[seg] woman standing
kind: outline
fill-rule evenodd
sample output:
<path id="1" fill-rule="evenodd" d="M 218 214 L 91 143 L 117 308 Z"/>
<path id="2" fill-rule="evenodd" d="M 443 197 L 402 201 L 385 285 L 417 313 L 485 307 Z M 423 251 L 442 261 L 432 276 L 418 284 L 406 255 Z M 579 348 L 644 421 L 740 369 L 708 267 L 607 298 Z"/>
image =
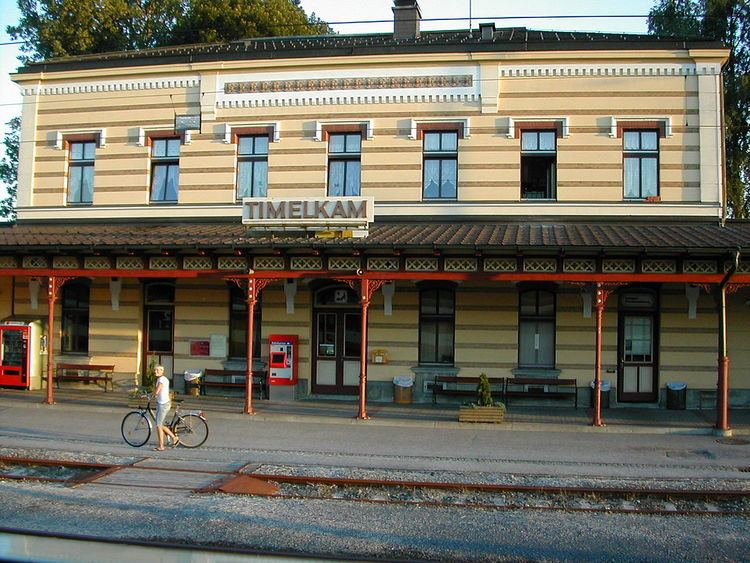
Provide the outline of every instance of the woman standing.
<path id="1" fill-rule="evenodd" d="M 169 380 L 164 374 L 164 367 L 160 365 L 155 366 L 156 384 L 154 395 L 156 399 L 156 425 L 158 441 L 158 447 L 153 449 L 156 451 L 164 451 L 164 436 L 165 434 L 171 438 L 173 448 L 180 444 L 180 440 L 165 424 L 166 417 L 171 407 L 169 388 Z"/>

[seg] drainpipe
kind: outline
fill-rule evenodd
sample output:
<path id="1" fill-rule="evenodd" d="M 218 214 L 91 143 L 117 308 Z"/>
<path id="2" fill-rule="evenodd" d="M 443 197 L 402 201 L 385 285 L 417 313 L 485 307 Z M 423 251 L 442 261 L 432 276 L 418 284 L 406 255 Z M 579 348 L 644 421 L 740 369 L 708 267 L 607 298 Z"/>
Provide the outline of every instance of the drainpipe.
<path id="1" fill-rule="evenodd" d="M 719 331 L 718 346 L 718 368 L 716 416 L 715 432 L 720 435 L 731 435 L 729 424 L 729 358 L 727 352 L 727 323 L 726 300 L 726 289 L 731 279 L 735 274 L 739 266 L 740 256 L 740 250 L 735 250 L 733 260 L 728 271 L 718 286 L 717 299 Z"/>

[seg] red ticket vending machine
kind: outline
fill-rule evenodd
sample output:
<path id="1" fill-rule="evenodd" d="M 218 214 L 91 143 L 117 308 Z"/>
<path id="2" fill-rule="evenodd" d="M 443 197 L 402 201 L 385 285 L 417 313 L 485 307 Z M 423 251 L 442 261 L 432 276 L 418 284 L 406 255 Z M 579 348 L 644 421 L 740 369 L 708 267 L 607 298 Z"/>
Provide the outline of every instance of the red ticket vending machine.
<path id="1" fill-rule="evenodd" d="M 296 385 L 298 380 L 298 360 L 299 338 L 297 335 L 270 335 L 269 340 L 270 349 L 269 356 L 269 381 L 270 385 Z"/>
<path id="2" fill-rule="evenodd" d="M 41 325 L 38 321 L 29 323 L 15 322 L 9 322 L 5 324 L 0 324 L 0 386 L 27 389 L 37 389 L 41 387 L 41 364 L 40 349 Z"/>

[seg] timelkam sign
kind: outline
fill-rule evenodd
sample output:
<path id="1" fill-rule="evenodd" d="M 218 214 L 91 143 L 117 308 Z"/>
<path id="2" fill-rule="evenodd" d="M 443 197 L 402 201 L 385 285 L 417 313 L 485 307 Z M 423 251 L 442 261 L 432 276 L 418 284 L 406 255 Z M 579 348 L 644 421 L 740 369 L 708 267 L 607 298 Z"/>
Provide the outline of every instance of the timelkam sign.
<path id="1" fill-rule="evenodd" d="M 374 217 L 374 198 L 350 197 L 316 198 L 292 199 L 262 198 L 243 198 L 243 224 L 260 228 L 323 228 L 346 229 L 366 229 Z"/>

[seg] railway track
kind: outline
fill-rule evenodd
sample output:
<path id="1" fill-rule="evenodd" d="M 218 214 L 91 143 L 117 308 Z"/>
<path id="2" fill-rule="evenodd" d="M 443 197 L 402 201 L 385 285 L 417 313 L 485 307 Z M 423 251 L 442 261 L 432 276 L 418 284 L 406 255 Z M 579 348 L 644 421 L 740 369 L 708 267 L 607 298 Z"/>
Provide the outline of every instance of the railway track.
<path id="1" fill-rule="evenodd" d="M 129 464 L 105 464 L 43 459 L 17 458 L 0 458 L 0 479 L 19 479 L 55 483 L 66 486 L 168 488 L 190 494 L 247 494 L 282 499 L 396 504 L 493 510 L 558 510 L 576 512 L 603 512 L 671 515 L 731 515 L 750 516 L 750 491 L 743 488 L 700 490 L 671 487 L 636 486 L 574 485 L 569 486 L 466 482 L 447 482 L 431 480 L 404 480 L 314 475 L 296 475 L 283 472 L 283 467 L 272 473 L 258 471 L 268 465 L 249 464 L 234 470 L 214 470 L 191 467 L 165 467 L 156 460 L 147 457 Z"/>

